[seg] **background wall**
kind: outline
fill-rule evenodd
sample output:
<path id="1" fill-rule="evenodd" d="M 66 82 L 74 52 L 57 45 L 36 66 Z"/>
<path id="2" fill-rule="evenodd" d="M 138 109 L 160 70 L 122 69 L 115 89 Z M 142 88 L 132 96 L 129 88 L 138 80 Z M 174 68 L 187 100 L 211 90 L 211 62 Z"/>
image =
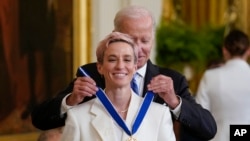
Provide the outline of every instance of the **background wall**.
<path id="1" fill-rule="evenodd" d="M 57 0 L 2 0 L 0 2 L 0 88 L 0 140 L 3 141 L 7 140 L 11 141 L 13 140 L 7 137 L 12 137 L 17 141 L 22 141 L 20 134 L 25 134 L 28 136 L 25 141 L 28 141 L 28 138 L 32 136 L 28 133 L 39 131 L 31 124 L 30 114 L 35 105 L 55 95 L 60 90 L 64 88 L 72 79 L 71 75 L 72 67 L 72 24 L 72 0 L 64 0 L 63 4 Z"/>

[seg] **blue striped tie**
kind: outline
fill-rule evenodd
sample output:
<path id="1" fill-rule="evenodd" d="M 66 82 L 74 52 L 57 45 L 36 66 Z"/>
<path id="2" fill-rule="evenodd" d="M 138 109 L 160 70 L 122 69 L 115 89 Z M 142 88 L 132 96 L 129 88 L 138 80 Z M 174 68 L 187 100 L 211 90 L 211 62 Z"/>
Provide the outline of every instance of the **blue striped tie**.
<path id="1" fill-rule="evenodd" d="M 135 93 L 139 95 L 139 90 L 138 86 L 136 82 L 136 79 L 135 78 L 137 74 L 134 74 L 133 78 L 131 82 L 131 87 Z"/>

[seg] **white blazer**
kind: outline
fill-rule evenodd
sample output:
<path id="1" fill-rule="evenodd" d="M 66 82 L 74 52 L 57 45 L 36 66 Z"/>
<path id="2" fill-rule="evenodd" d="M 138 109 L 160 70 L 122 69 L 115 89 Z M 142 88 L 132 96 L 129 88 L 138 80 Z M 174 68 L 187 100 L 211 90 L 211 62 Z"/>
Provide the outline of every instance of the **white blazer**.
<path id="1" fill-rule="evenodd" d="M 101 103 L 98 98 L 96 98 L 89 101 L 79 105 L 71 109 L 67 113 L 67 117 L 65 126 L 63 130 L 62 141 L 126 141 L 129 137 L 116 123 L 109 114 Z M 170 112 L 168 107 L 152 102 L 137 132 L 132 136 L 139 141 L 175 141 L 175 135 L 173 130 L 173 126 Z M 126 120 L 126 124 L 131 131 L 131 129 L 134 121 L 137 114 L 138 110 L 142 104 L 143 98 L 137 95 L 132 91 L 131 102 L 130 102 Z M 121 138 L 117 138 L 119 134 Z"/>
<path id="2" fill-rule="evenodd" d="M 201 104 L 205 108 L 209 110 L 215 118 L 217 125 L 217 133 L 212 141 L 229 141 L 229 133 L 230 125 L 235 124 L 250 124 L 250 108 L 249 110 L 250 104 L 250 68 L 248 64 L 244 60 L 238 59 L 232 59 L 234 60 L 227 61 L 225 65 L 218 68 L 212 69 L 205 72 L 203 77 L 200 82 L 197 92 L 196 98 L 197 102 Z"/>

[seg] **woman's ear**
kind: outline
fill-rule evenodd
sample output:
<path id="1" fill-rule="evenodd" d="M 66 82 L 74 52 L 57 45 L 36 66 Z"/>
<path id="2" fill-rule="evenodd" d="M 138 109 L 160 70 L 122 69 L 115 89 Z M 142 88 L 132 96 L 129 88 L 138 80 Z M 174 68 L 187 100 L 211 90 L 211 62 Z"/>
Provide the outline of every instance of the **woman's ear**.
<path id="1" fill-rule="evenodd" d="M 248 48 L 248 49 L 244 55 L 244 59 L 247 60 L 250 55 L 250 48 Z"/>
<path id="2" fill-rule="evenodd" d="M 247 51 L 248 56 L 250 56 L 250 47 Z"/>
<path id="3" fill-rule="evenodd" d="M 99 73 L 99 74 L 103 75 L 102 68 L 102 64 L 98 63 L 97 64 L 97 69 Z"/>

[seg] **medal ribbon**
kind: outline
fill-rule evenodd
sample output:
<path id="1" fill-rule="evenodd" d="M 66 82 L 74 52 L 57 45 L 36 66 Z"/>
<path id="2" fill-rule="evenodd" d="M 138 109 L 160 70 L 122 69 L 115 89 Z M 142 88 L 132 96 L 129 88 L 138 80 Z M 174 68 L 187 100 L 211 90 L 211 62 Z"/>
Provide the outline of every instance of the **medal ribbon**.
<path id="1" fill-rule="evenodd" d="M 103 105 L 112 117 L 121 128 L 130 136 L 132 136 L 138 129 L 149 107 L 154 97 L 154 93 L 152 91 L 148 91 L 146 94 L 142 104 L 139 111 L 138 115 L 137 115 L 132 128 L 132 131 L 130 131 L 124 121 L 119 115 L 116 111 L 112 104 L 106 96 L 104 91 L 100 88 L 98 88 L 96 95 L 100 100 Z M 81 67 L 79 67 L 79 71 L 85 76 L 90 77 Z"/>

